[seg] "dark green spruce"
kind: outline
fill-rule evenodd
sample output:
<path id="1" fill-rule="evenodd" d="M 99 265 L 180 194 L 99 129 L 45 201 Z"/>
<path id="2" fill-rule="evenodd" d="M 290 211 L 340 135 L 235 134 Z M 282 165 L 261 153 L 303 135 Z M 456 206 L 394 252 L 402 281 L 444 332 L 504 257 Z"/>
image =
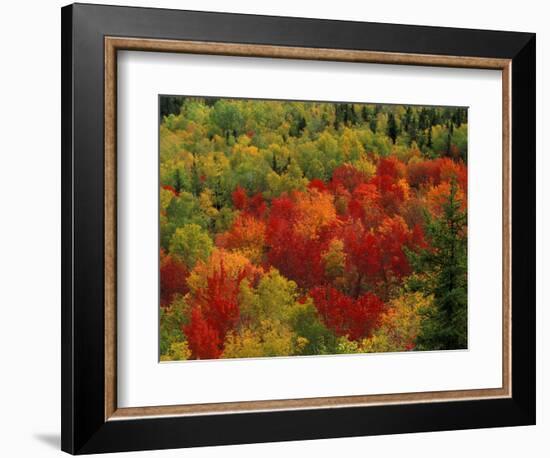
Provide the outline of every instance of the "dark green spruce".
<path id="1" fill-rule="evenodd" d="M 467 336 L 467 217 L 465 212 L 461 210 L 457 195 L 458 187 L 455 180 L 452 181 L 449 197 L 443 208 L 443 215 L 435 220 L 427 215 L 426 234 L 430 247 L 417 253 L 409 253 L 410 260 L 417 274 L 409 281 L 409 288 L 434 295 L 434 308 L 424 312 L 425 318 L 416 341 L 417 350 L 442 350 L 467 348 L 468 343 Z"/>

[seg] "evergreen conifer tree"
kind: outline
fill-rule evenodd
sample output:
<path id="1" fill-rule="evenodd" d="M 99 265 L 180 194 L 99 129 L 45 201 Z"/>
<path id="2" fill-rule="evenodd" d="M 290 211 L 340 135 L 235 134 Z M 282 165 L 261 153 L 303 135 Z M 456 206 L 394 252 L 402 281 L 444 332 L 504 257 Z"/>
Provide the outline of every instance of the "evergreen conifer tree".
<path id="1" fill-rule="evenodd" d="M 457 198 L 458 186 L 453 179 L 448 199 L 443 208 L 443 215 L 438 219 L 427 218 L 426 234 L 431 243 L 429 248 L 416 253 L 409 253 L 410 261 L 419 275 L 409 282 L 410 289 L 422 291 L 426 294 L 433 294 L 434 308 L 425 312 L 425 318 L 415 344 L 419 350 L 439 350 L 467 348 L 467 218 Z"/>

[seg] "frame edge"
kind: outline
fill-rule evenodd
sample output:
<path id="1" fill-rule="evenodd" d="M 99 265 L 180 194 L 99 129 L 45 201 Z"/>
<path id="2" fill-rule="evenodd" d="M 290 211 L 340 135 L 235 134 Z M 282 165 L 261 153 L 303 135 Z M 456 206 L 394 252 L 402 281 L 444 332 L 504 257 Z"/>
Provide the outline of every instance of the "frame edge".
<path id="1" fill-rule="evenodd" d="M 512 336 L 516 336 L 512 349 L 512 373 L 514 382 L 512 388 L 512 398 L 524 416 L 526 424 L 532 425 L 536 424 L 536 34 L 530 34 L 529 38 L 513 59 L 511 75 L 512 97 L 512 126 L 511 133 L 512 153 L 511 157 L 512 167 L 512 247 L 516 247 L 512 252 L 512 304 L 516 304 L 515 311 L 512 315 Z M 514 222 L 522 231 L 513 230 Z M 521 306 L 522 314 L 516 313 Z"/>
<path id="2" fill-rule="evenodd" d="M 73 287 L 72 283 L 73 273 L 73 188 L 72 184 L 73 178 L 73 112 L 72 108 L 73 104 L 73 6 L 69 5 L 61 8 L 61 181 L 61 212 L 62 216 L 61 231 L 61 277 L 62 281 L 61 292 L 61 450 L 70 453 L 75 453 L 74 434 L 74 411 L 73 348 Z"/>

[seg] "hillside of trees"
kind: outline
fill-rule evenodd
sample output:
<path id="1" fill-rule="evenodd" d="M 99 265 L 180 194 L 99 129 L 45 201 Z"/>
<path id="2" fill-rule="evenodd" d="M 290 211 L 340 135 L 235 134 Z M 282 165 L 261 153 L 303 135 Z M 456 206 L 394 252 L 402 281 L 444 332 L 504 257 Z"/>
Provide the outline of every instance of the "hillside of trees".
<path id="1" fill-rule="evenodd" d="M 467 112 L 466 108 L 195 98 L 163 96 L 160 102 L 160 356 L 163 361 L 176 360 L 458 349 L 467 347 Z"/>

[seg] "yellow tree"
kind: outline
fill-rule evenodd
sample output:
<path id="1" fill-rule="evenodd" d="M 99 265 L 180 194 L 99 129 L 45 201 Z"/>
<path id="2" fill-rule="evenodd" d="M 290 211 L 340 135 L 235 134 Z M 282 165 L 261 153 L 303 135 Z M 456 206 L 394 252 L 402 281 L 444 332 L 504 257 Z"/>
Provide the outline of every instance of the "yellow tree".
<path id="1" fill-rule="evenodd" d="M 263 271 L 260 267 L 253 266 L 248 258 L 241 253 L 228 251 L 218 248 L 214 248 L 209 258 L 204 261 L 199 261 L 191 272 L 187 280 L 188 285 L 192 294 L 196 292 L 200 289 L 206 288 L 208 278 L 219 272 L 222 265 L 227 276 L 234 280 L 244 271 L 247 277 L 252 279 L 262 275 Z"/>
<path id="2" fill-rule="evenodd" d="M 266 229 L 265 222 L 249 215 L 240 215 L 234 222 L 232 227 L 229 231 L 218 236 L 216 240 L 217 245 L 224 248 L 235 252 L 240 253 L 249 259 L 253 263 L 259 264 L 262 260 L 265 243 L 265 231 Z"/>
<path id="3" fill-rule="evenodd" d="M 424 313 L 433 308 L 433 296 L 425 296 L 419 292 L 409 292 L 390 301 L 388 308 L 382 316 L 380 326 L 371 337 L 362 341 L 360 345 L 360 351 L 365 352 L 376 352 L 405 351 L 414 350 L 415 346 L 415 341 L 420 332 Z"/>
<path id="4" fill-rule="evenodd" d="M 315 238 L 320 230 L 336 219 L 336 210 L 334 204 L 334 198 L 330 193 L 324 192 L 320 192 L 316 189 L 308 189 L 307 192 L 295 194 L 296 200 L 296 210 L 299 217 L 295 223 L 295 231 L 301 236 L 307 239 L 311 239 Z"/>

